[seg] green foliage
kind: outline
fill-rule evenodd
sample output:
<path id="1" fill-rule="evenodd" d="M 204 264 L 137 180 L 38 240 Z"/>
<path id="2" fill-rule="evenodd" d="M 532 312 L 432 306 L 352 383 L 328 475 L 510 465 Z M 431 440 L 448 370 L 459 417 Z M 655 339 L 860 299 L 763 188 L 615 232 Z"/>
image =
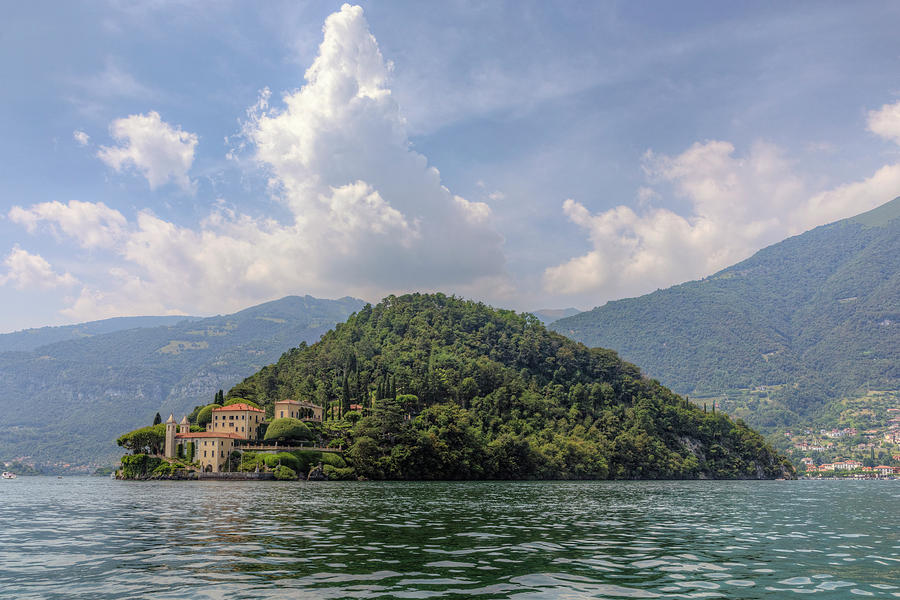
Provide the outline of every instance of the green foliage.
<path id="1" fill-rule="evenodd" d="M 196 424 L 199 426 L 204 427 L 209 424 L 212 420 L 212 411 L 221 407 L 217 404 L 213 403 L 206 406 L 199 410 L 196 416 Z"/>
<path id="2" fill-rule="evenodd" d="M 253 401 L 238 397 L 233 397 L 224 401 L 224 406 L 229 406 L 235 404 L 239 404 L 243 403 L 255 408 L 261 408 L 260 405 Z"/>
<path id="3" fill-rule="evenodd" d="M 162 454 L 164 450 L 165 440 L 165 424 L 159 424 L 138 429 L 122 435 L 116 441 L 117 445 L 126 449 L 135 454 Z"/>
<path id="4" fill-rule="evenodd" d="M 273 454 L 267 454 L 261 455 L 266 466 L 270 469 L 275 469 L 280 465 L 284 465 L 298 472 L 303 471 L 303 464 L 298 457 L 291 453 L 284 452 Z"/>
<path id="5" fill-rule="evenodd" d="M 121 469 L 120 473 L 123 479 L 139 479 L 148 477 L 159 465 L 163 463 L 163 460 L 156 456 L 139 453 L 140 454 L 126 455 L 121 458 Z"/>
<path id="6" fill-rule="evenodd" d="M 832 426 L 836 423 L 832 405 L 841 398 L 863 396 L 870 390 L 900 390 L 900 260 L 900 197 L 864 215 L 821 227 L 763 249 L 748 259 L 700 281 L 693 281 L 639 297 L 617 301 L 553 323 L 553 329 L 587 344 L 613 348 L 676 391 L 694 396 L 725 398 L 724 408 L 769 431 L 807 421 Z"/>
<path id="7" fill-rule="evenodd" d="M 323 464 L 323 471 L 326 477 L 330 480 L 356 480 L 357 478 L 355 471 L 352 467 L 337 467 L 330 464 Z"/>
<path id="8" fill-rule="evenodd" d="M 321 462 L 325 465 L 329 465 L 338 468 L 343 468 L 347 466 L 346 462 L 340 455 L 328 452 L 317 452 L 318 456 L 316 462 Z"/>
<path id="9" fill-rule="evenodd" d="M 294 442 L 305 441 L 311 439 L 312 435 L 306 424 L 298 419 L 290 418 L 273 419 L 268 425 L 264 437 L 265 441 Z"/>
<path id="10" fill-rule="evenodd" d="M 367 306 L 313 345 L 288 352 L 275 364 L 239 384 L 229 393 L 252 399 L 268 398 L 270 382 L 276 380 L 284 396 L 321 398 L 323 402 L 343 402 L 345 398 L 375 397 L 375 406 L 356 421 L 328 421 L 318 434 L 347 448 L 345 457 L 358 475 L 371 479 L 595 478 L 768 477 L 783 475 L 783 461 L 755 432 L 719 413 L 706 415 L 606 349 L 588 348 L 544 328 L 537 318 L 437 294 L 389 297 L 376 307 Z"/>
<path id="11" fill-rule="evenodd" d="M 274 471 L 274 475 L 276 480 L 294 480 L 298 479 L 297 473 L 292 469 L 283 465 L 278 467 Z"/>

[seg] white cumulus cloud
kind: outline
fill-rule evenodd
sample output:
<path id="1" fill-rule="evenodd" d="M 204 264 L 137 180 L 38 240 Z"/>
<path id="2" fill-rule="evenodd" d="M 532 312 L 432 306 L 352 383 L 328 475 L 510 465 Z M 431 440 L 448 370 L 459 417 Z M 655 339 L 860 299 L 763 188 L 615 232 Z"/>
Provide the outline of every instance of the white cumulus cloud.
<path id="1" fill-rule="evenodd" d="M 886 104 L 877 110 L 873 110 L 868 113 L 868 130 L 881 137 L 900 144 L 900 102 L 892 104 Z"/>
<path id="2" fill-rule="evenodd" d="M 101 146 L 97 156 L 109 166 L 118 172 L 130 166 L 145 176 L 152 190 L 170 182 L 190 192 L 193 186 L 188 174 L 194 159 L 198 138 L 196 134 L 183 131 L 180 126 L 173 126 L 163 121 L 157 112 L 153 111 L 146 114 L 133 115 L 113 121 L 110 127 L 110 133 L 119 145 L 113 146 Z"/>
<path id="3" fill-rule="evenodd" d="M 651 204 L 660 197 L 655 188 L 643 187 L 638 190 L 637 210 L 622 205 L 594 214 L 573 199 L 566 200 L 562 208 L 570 221 L 587 232 L 592 250 L 545 270 L 543 278 L 545 290 L 589 297 L 595 302 L 639 294 L 707 275 L 750 256 L 756 250 L 819 225 L 864 212 L 894 198 L 900 190 L 900 164 L 887 164 L 867 179 L 816 192 L 796 171 L 795 165 L 774 145 L 758 142 L 744 156 L 737 156 L 732 144 L 720 140 L 696 143 L 676 157 L 646 153 L 644 169 L 651 184 L 669 186 L 675 195 L 688 201 L 691 210 L 686 216 Z M 892 129 L 885 108 L 870 116 L 870 128 L 888 137 Z"/>
<path id="4" fill-rule="evenodd" d="M 207 217 L 194 227 L 167 222 L 146 209 L 127 221 L 122 214 L 99 203 L 46 203 L 12 210 L 9 217 L 34 232 L 42 223 L 75 239 L 83 247 L 102 247 L 117 259 L 105 282 L 87 284 L 66 314 L 74 319 L 97 318 L 114 314 L 185 312 L 194 314 L 227 311 L 288 294 L 303 293 L 334 297 L 350 294 L 376 300 L 386 293 L 417 289 L 471 290 L 476 286 L 502 291 L 507 283 L 502 238 L 494 227 L 491 209 L 486 203 L 466 200 L 443 186 L 439 172 L 421 155 L 411 150 L 405 122 L 389 88 L 391 65 L 384 59 L 359 7 L 346 5 L 326 20 L 318 56 L 306 73 L 306 85 L 284 95 L 281 103 L 272 102 L 267 89 L 249 111 L 232 158 L 268 174 L 271 199 L 280 204 L 281 219 L 250 216 L 224 202 L 217 203 Z M 197 138 L 166 125 L 155 112 L 117 121 L 112 130 L 121 147 L 101 149 L 101 155 L 114 169 L 130 163 L 143 171 L 153 187 L 170 179 L 185 184 Z"/>
<path id="5" fill-rule="evenodd" d="M 78 144 L 82 146 L 86 146 L 89 142 L 90 136 L 86 132 L 78 130 L 74 130 L 73 133 L 73 138 Z"/>
<path id="6" fill-rule="evenodd" d="M 78 281 L 68 272 L 61 275 L 55 272 L 47 261 L 40 255 L 32 254 L 16 245 L 6 257 L 3 263 L 7 270 L 5 274 L 0 274 L 0 286 L 9 284 L 19 290 L 45 290 L 76 285 Z"/>
<path id="7" fill-rule="evenodd" d="M 125 235 L 127 223 L 125 217 L 118 211 L 107 206 L 101 202 L 93 203 L 74 200 L 66 204 L 56 201 L 36 204 L 26 209 L 15 205 L 8 214 L 9 219 L 24 226 L 32 234 L 44 222 L 56 233 L 62 233 L 77 240 L 83 248 L 113 248 Z"/>

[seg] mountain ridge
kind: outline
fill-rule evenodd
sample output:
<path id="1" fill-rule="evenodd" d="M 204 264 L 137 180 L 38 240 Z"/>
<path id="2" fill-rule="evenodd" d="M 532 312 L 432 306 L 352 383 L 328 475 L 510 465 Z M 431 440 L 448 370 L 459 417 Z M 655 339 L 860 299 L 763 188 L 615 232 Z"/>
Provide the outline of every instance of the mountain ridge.
<path id="1" fill-rule="evenodd" d="M 827 414 L 829 401 L 841 395 L 864 394 L 868 389 L 900 387 L 897 353 L 900 342 L 900 273 L 896 258 L 900 253 L 900 197 L 865 213 L 813 229 L 763 249 L 749 258 L 701 280 L 687 282 L 635 298 L 614 301 L 581 314 L 554 322 L 552 328 L 587 344 L 609 346 L 679 393 L 704 396 L 725 396 L 736 390 L 764 390 L 764 406 L 738 413 L 756 426 L 770 429 Z"/>
<path id="2" fill-rule="evenodd" d="M 26 458 L 45 465 L 78 464 L 109 461 L 118 454 L 110 441 L 117 432 L 150 422 L 156 412 L 188 412 L 195 404 L 205 404 L 219 388 L 225 388 L 267 364 L 300 342 L 313 342 L 334 325 L 365 305 L 363 301 L 347 297 L 336 300 L 322 300 L 307 296 L 290 296 L 233 313 L 155 327 L 121 330 L 88 337 L 61 340 L 29 351 L 0 352 L 0 378 L 6 389 L 0 400 L 0 459 Z"/>

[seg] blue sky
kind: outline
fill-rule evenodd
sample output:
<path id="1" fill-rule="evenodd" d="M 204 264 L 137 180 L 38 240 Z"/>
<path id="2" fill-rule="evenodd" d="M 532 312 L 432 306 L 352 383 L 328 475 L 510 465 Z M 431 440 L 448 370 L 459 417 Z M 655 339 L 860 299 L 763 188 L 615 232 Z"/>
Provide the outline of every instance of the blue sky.
<path id="1" fill-rule="evenodd" d="M 134 314 L 217 314 L 289 294 L 377 299 L 390 292 L 442 290 L 517 309 L 572 306 L 587 308 L 710 274 L 788 236 L 871 208 L 900 195 L 900 10 L 896 3 L 729 3 L 363 2 L 359 7 L 325 2 L 162 2 L 24 3 L 6 5 L 0 47 L 0 291 L 0 331 Z"/>

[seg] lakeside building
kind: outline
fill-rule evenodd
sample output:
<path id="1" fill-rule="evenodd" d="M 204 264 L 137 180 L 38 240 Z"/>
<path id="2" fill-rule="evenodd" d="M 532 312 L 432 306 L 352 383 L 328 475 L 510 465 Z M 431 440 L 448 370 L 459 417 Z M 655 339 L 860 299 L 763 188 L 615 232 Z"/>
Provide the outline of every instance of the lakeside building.
<path id="1" fill-rule="evenodd" d="M 275 418 L 293 418 L 306 421 L 323 422 L 325 409 L 321 406 L 310 403 L 288 399 L 275 402 L 274 412 Z"/>
<path id="2" fill-rule="evenodd" d="M 222 472 L 231 453 L 239 443 L 260 441 L 260 428 L 265 422 L 265 411 L 243 403 L 213 408 L 211 421 L 204 432 L 191 432 L 189 422 L 186 415 L 177 425 L 172 413 L 166 422 L 165 445 L 164 457 L 175 458 L 180 455 L 193 454 L 192 459 L 200 464 L 203 471 L 210 472 Z M 291 400 L 282 400 L 275 403 L 275 418 L 293 418 L 305 421 L 322 422 L 324 415 L 324 408 L 310 403 Z M 192 450 L 188 449 L 188 444 L 193 444 Z"/>

